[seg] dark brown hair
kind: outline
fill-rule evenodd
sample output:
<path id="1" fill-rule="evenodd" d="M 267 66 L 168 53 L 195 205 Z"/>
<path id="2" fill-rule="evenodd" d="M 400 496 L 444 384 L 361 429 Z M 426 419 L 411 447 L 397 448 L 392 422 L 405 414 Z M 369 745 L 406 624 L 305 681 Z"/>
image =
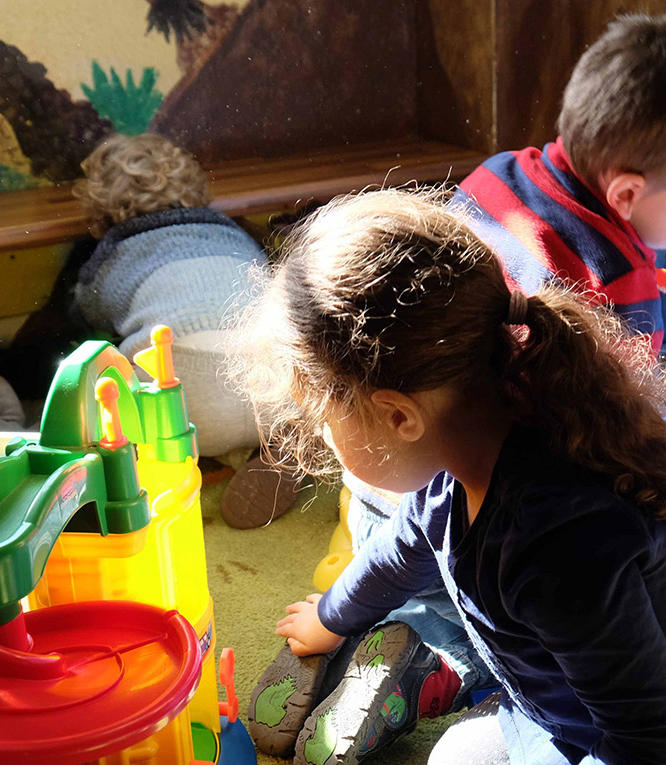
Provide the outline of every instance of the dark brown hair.
<path id="1" fill-rule="evenodd" d="M 626 336 L 617 317 L 607 308 L 592 308 L 585 297 L 555 286 L 546 286 L 527 301 L 526 326 L 516 329 L 505 324 L 510 296 L 498 258 L 465 225 L 462 212 L 444 203 L 436 194 L 386 190 L 333 200 L 298 227 L 286 244 L 286 256 L 271 272 L 263 272 L 264 285 L 238 324 L 235 370 L 269 439 L 282 441 L 305 469 L 312 472 L 321 453 L 320 429 L 333 403 L 344 411 L 363 413 L 365 403 L 374 389 L 387 388 L 408 393 L 448 386 L 463 392 L 474 390 L 478 380 L 491 381 L 524 418 L 546 429 L 555 448 L 576 462 L 610 477 L 619 493 L 658 514 L 666 509 L 666 426 L 658 410 L 666 403 L 666 385 L 655 369 L 648 336 Z"/>
<path id="2" fill-rule="evenodd" d="M 605 32 L 580 58 L 565 90 L 558 126 L 566 150 L 577 173 L 593 188 L 598 188 L 598 175 L 605 170 L 632 171 L 643 174 L 666 167 L 666 14 L 654 17 L 636 14 L 622 16 L 609 24 Z"/>

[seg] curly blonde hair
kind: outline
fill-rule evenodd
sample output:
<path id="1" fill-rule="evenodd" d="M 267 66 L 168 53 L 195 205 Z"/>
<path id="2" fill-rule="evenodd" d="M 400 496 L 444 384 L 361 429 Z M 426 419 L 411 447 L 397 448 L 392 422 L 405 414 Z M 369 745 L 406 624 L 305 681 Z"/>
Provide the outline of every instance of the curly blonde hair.
<path id="1" fill-rule="evenodd" d="M 115 135 L 105 139 L 81 164 L 86 177 L 76 183 L 73 192 L 84 208 L 92 235 L 99 238 L 113 225 L 139 215 L 171 208 L 207 206 L 211 199 L 207 175 L 193 157 L 161 136 L 149 133 L 135 136 Z"/>
<path id="2" fill-rule="evenodd" d="M 250 398 L 266 438 L 288 450 L 308 473 L 330 470 L 320 431 L 332 407 L 363 415 L 364 404 L 374 389 L 387 388 L 409 393 L 449 385 L 461 391 L 475 391 L 479 380 L 489 381 L 516 410 L 518 418 L 543 428 L 558 453 L 609 478 L 617 493 L 659 517 L 666 518 L 666 425 L 660 413 L 666 409 L 666 383 L 652 355 L 648 336 L 627 336 L 618 317 L 607 307 L 593 307 L 586 296 L 552 284 L 527 299 L 525 326 L 518 328 L 505 324 L 510 296 L 499 259 L 465 226 L 463 212 L 431 194 L 384 190 L 334 200 L 304 222 L 288 239 L 284 260 L 261 275 L 260 292 L 238 321 L 237 348 L 229 342 L 236 374 Z"/>

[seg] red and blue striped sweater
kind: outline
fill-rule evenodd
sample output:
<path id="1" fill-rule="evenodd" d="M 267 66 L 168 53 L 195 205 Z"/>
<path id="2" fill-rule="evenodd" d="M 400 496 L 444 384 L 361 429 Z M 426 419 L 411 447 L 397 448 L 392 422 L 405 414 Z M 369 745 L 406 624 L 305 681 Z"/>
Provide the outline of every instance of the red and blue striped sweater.
<path id="1" fill-rule="evenodd" d="M 598 302 L 611 301 L 614 309 L 633 330 L 651 334 L 655 353 L 661 349 L 664 333 L 660 294 L 657 286 L 656 253 L 642 242 L 631 224 L 623 220 L 583 183 L 573 170 L 559 138 L 555 143 L 548 143 L 542 151 L 536 148 L 504 152 L 490 158 L 465 179 L 456 193 L 455 199 L 464 203 L 471 213 L 471 228 L 502 258 L 509 286 L 518 286 L 528 294 L 534 294 L 542 282 L 558 278 L 583 290 L 592 290 L 599 295 Z"/>

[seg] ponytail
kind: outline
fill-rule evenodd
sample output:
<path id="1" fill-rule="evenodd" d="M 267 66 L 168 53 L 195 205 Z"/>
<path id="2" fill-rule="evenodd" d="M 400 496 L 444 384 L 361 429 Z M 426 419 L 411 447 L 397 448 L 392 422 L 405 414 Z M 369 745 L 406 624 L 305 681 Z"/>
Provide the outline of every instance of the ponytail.
<path id="1" fill-rule="evenodd" d="M 554 286 L 546 286 L 535 296 L 528 299 L 525 321 L 529 330 L 505 369 L 507 383 L 527 409 L 532 420 L 551 434 L 553 447 L 577 463 L 607 476 L 613 481 L 614 491 L 658 518 L 666 518 L 666 426 L 662 417 L 666 402 L 662 373 L 656 367 L 647 336 L 627 337 L 619 320 L 608 308 L 590 307 L 584 297 Z"/>
<path id="2" fill-rule="evenodd" d="M 654 515 L 666 519 L 666 428 L 660 413 L 666 410 L 666 384 L 656 369 L 647 337 L 629 337 L 611 310 L 591 307 L 588 297 L 552 284 L 528 299 L 518 293 L 510 294 L 499 259 L 465 224 L 465 211 L 442 202 L 440 193 L 385 190 L 338 198 L 320 209 L 289 235 L 280 263 L 267 275 L 258 301 L 247 305 L 237 325 L 237 350 L 229 353 L 238 387 L 249 396 L 272 441 L 279 441 L 310 474 L 330 472 L 331 459 L 323 459 L 321 429 L 334 401 L 337 411 L 360 412 L 373 390 L 385 388 L 409 393 L 447 386 L 465 393 L 494 385 L 498 394 L 506 393 L 519 418 L 542 428 L 559 454 L 606 477 L 616 492 Z"/>

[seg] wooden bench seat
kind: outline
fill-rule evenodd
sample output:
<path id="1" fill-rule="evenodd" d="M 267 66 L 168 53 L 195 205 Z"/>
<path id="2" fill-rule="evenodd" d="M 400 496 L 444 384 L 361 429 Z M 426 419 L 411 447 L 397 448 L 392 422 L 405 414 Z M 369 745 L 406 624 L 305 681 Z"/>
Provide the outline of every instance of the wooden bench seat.
<path id="1" fill-rule="evenodd" d="M 222 167 L 210 169 L 214 199 L 211 206 L 233 217 L 284 210 L 312 198 L 324 202 L 338 194 L 375 185 L 395 186 L 414 180 L 420 182 L 459 181 L 486 157 L 475 151 L 433 141 L 414 141 L 401 144 L 352 146 L 281 159 L 253 159 L 227 161 Z M 0 194 L 0 252 L 40 247 L 79 238 L 88 232 L 80 204 L 71 196 L 71 183 L 57 186 Z"/>

